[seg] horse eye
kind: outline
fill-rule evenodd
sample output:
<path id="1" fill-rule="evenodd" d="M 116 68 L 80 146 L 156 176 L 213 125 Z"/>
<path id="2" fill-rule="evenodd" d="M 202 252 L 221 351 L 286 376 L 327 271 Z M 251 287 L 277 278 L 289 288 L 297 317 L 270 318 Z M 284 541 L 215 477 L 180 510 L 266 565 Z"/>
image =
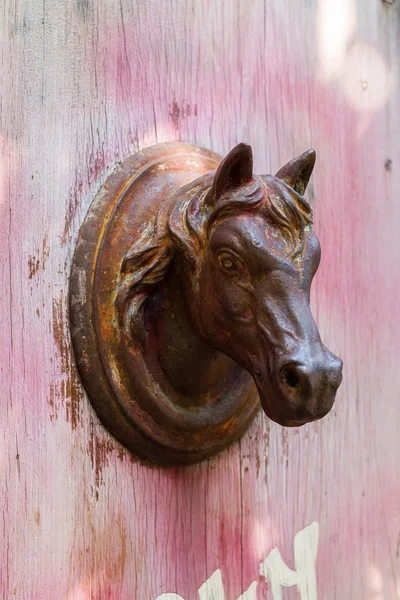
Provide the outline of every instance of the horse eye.
<path id="1" fill-rule="evenodd" d="M 223 253 L 219 255 L 219 263 L 222 270 L 227 272 L 231 274 L 234 274 L 238 272 L 240 268 L 239 261 L 236 259 L 231 255 L 227 253 Z"/>

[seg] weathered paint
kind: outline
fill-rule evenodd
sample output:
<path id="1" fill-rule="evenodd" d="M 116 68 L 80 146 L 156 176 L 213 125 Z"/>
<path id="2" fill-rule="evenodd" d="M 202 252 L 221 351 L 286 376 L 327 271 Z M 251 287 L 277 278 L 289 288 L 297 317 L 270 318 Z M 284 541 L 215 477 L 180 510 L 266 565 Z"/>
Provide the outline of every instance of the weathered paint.
<path id="1" fill-rule="evenodd" d="M 294 546 L 295 570 L 290 569 L 284 562 L 278 548 L 274 548 L 269 554 L 265 561 L 261 565 L 260 573 L 265 577 L 267 581 L 271 581 L 271 589 L 274 600 L 282 600 L 282 587 L 290 587 L 297 586 L 301 600 L 317 600 L 317 583 L 315 566 L 318 547 L 319 530 L 318 523 L 314 522 L 308 527 L 295 535 Z"/>
<path id="2" fill-rule="evenodd" d="M 400 196 L 400 165 L 398 92 L 400 5 L 373 0 L 245 1 L 67 0 L 4 0 L 0 10 L 1 95 L 0 112 L 0 317 L 2 326 L 0 349 L 0 494 L 3 516 L 0 526 L 0 597 L 35 600 L 151 600 L 167 590 L 189 600 L 217 569 L 221 570 L 226 598 L 237 600 L 258 576 L 260 564 L 275 546 L 292 569 L 293 536 L 314 520 L 319 522 L 319 546 L 316 566 L 318 599 L 393 600 L 400 597 L 400 488 L 398 396 L 400 385 L 398 325 Z M 113 164 L 140 147 L 175 138 L 224 152 L 241 140 L 253 145 L 257 172 L 272 171 L 312 145 L 319 154 L 311 196 L 318 205 L 316 228 L 324 251 L 312 301 L 322 338 L 345 362 L 344 381 L 333 413 L 320 423 L 289 432 L 260 417 L 240 443 L 205 464 L 187 469 L 160 469 L 143 466 L 121 448 L 99 425 L 77 379 L 69 343 L 66 306 L 70 261 L 79 226 L 94 194 Z M 272 599 L 271 586 L 259 580 L 257 597 Z M 297 586 L 282 589 L 285 600 L 298 598 Z"/>
<path id="3" fill-rule="evenodd" d="M 319 530 L 318 523 L 314 522 L 296 535 L 294 542 L 294 550 L 296 571 L 291 570 L 284 562 L 278 548 L 273 548 L 260 567 L 260 574 L 265 578 L 266 582 L 271 582 L 271 591 L 273 600 L 282 600 L 282 587 L 290 587 L 297 586 L 301 600 L 317 600 L 317 588 L 315 564 L 317 555 Z M 226 600 L 221 570 L 217 569 L 199 589 L 199 600 Z M 245 592 L 237 600 L 257 600 L 257 581 L 253 581 Z M 159 596 L 155 600 L 184 600 L 179 594 L 164 593 Z"/>

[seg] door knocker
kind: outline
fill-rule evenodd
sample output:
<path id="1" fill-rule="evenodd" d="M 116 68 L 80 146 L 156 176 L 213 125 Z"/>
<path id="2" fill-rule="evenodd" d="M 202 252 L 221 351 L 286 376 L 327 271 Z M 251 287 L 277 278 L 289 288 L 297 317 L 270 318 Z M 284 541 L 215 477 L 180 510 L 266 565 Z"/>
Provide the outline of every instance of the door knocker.
<path id="1" fill-rule="evenodd" d="M 276 175 L 253 175 L 251 147 L 240 143 L 224 159 L 209 150 L 183 143 L 168 143 L 146 148 L 119 164 L 98 192 L 81 227 L 73 261 L 70 288 L 70 316 L 72 340 L 78 368 L 90 400 L 105 427 L 132 452 L 145 459 L 169 465 L 191 464 L 217 453 L 244 433 L 261 405 L 267 416 L 283 426 L 298 426 L 321 418 L 330 411 L 341 379 L 342 362 L 323 345 L 309 307 L 310 286 L 320 260 L 319 242 L 311 230 L 313 212 L 303 196 L 315 163 L 315 153 L 312 149 L 285 165 Z"/>

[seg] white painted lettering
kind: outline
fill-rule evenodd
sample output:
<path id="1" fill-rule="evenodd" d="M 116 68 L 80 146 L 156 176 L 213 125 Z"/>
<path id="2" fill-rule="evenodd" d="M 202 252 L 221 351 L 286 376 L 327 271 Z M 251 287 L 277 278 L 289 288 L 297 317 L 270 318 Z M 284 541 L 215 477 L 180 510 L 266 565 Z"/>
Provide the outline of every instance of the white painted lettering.
<path id="1" fill-rule="evenodd" d="M 199 600 L 225 600 L 224 588 L 223 586 L 221 570 L 217 569 L 211 576 L 199 589 Z"/>
<path id="2" fill-rule="evenodd" d="M 317 600 L 317 586 L 315 565 L 318 547 L 319 535 L 319 527 L 317 521 L 296 534 L 294 544 L 295 570 L 290 569 L 284 562 L 278 549 L 274 548 L 260 567 L 260 573 L 271 581 L 271 587 L 274 600 L 282 600 L 282 587 L 291 587 L 296 585 L 299 591 L 301 600 Z"/>
<path id="3" fill-rule="evenodd" d="M 282 600 L 282 587 L 290 587 L 297 586 L 300 596 L 300 600 L 317 600 L 317 585 L 315 565 L 317 555 L 319 538 L 319 526 L 316 521 L 296 534 L 294 541 L 294 556 L 295 570 L 288 567 L 283 560 L 278 548 L 273 548 L 265 560 L 260 566 L 260 574 L 270 581 L 273 600 Z M 221 570 L 217 569 L 198 590 L 200 600 L 225 600 L 225 595 Z M 257 581 L 253 581 L 249 587 L 237 600 L 257 600 Z M 158 596 L 155 600 L 186 600 L 181 596 L 174 593 L 166 593 Z"/>

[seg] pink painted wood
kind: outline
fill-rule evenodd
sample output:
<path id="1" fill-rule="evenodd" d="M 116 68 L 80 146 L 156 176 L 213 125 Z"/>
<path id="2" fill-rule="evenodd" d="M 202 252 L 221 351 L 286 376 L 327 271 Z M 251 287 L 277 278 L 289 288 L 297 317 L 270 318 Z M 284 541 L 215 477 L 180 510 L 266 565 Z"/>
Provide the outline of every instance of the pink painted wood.
<path id="1" fill-rule="evenodd" d="M 158 0 L 45 0 L 5 0 L 1 6 L 0 137 L 1 289 L 0 402 L 0 597 L 33 600 L 153 600 L 160 594 L 173 591 L 186 600 L 197 599 L 199 586 L 220 567 L 227 600 L 236 600 L 259 576 L 260 564 L 275 545 L 292 569 L 294 534 L 315 520 L 320 524 L 317 564 L 318 598 L 326 600 L 392 600 L 400 597 L 399 339 L 399 292 L 400 166 L 398 82 L 400 5 L 373 0 L 264 1 Z M 241 140 L 253 145 L 257 172 L 271 172 L 312 145 L 318 150 L 318 160 L 310 196 L 315 197 L 316 229 L 323 246 L 322 264 L 314 285 L 313 306 L 324 341 L 345 360 L 344 380 L 333 412 L 323 422 L 288 431 L 266 420 L 262 413 L 242 440 L 215 459 L 189 469 L 145 468 L 126 452 L 100 426 L 76 376 L 68 334 L 67 297 L 70 262 L 78 230 L 93 195 L 114 163 L 140 148 L 161 141 L 181 139 L 225 152 Z M 260 578 L 256 597 L 273 599 L 271 586 Z M 284 600 L 299 598 L 296 586 L 283 590 Z"/>

